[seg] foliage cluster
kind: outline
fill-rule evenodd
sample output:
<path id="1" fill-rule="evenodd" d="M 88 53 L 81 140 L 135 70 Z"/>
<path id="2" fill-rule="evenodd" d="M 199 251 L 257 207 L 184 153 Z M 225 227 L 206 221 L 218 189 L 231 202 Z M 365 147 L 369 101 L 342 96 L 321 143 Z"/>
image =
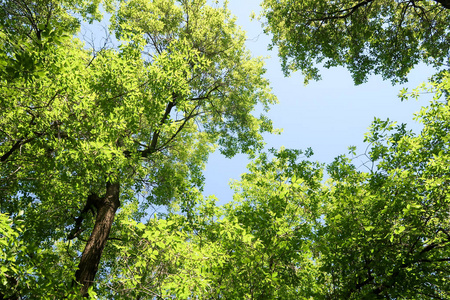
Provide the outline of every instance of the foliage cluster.
<path id="1" fill-rule="evenodd" d="M 263 14 L 266 32 L 272 33 L 272 47 L 277 46 L 285 74 L 298 70 L 303 72 L 306 81 L 320 79 L 318 64 L 323 64 L 324 67 L 344 66 L 348 68 L 357 84 L 365 82 L 370 74 L 379 74 L 385 79 L 391 79 L 393 83 L 406 82 L 409 71 L 421 61 L 436 67 L 446 65 L 450 56 L 450 49 L 448 25 L 450 21 L 450 2 L 446 0 L 356 0 L 319 1 L 311 0 L 300 1 L 290 0 L 263 0 Z"/>

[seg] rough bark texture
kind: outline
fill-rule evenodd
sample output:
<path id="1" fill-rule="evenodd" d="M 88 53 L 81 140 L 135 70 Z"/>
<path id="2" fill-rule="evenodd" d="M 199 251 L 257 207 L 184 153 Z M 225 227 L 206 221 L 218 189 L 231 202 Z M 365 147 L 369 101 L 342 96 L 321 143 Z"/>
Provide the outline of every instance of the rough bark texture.
<path id="1" fill-rule="evenodd" d="M 108 182 L 105 197 L 96 197 L 95 206 L 97 210 L 97 214 L 95 224 L 81 257 L 78 269 L 75 275 L 77 282 L 82 285 L 81 292 L 82 295 L 86 296 L 89 288 L 93 283 L 103 251 L 111 229 L 115 214 L 120 205 L 119 196 L 120 192 L 118 183 L 110 184 Z"/>

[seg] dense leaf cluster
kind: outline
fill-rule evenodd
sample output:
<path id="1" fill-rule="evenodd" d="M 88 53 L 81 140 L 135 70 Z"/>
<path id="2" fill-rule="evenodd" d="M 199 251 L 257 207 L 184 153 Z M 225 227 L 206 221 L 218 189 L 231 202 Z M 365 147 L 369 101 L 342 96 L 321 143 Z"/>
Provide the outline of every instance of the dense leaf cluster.
<path id="1" fill-rule="evenodd" d="M 272 34 L 272 47 L 277 46 L 285 75 L 300 69 L 305 76 L 305 81 L 320 79 L 318 63 L 326 67 L 345 66 L 351 73 L 356 84 L 364 83 L 370 74 L 379 74 L 385 79 L 391 79 L 393 83 L 406 82 L 409 71 L 421 61 L 436 67 L 448 64 L 450 53 L 450 37 L 448 27 L 450 20 L 450 2 L 443 0 L 395 0 L 358 0 L 319 1 L 313 0 L 300 1 L 290 0 L 264 0 L 263 5 L 263 14 L 266 32 Z"/>

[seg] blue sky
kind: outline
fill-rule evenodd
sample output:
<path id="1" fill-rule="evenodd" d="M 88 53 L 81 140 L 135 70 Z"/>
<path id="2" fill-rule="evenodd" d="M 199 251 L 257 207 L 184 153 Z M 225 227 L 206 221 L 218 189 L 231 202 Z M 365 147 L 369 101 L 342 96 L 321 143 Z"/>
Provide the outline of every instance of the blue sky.
<path id="1" fill-rule="evenodd" d="M 418 65 L 411 73 L 407 84 L 392 86 L 390 81 L 384 81 L 378 76 L 371 76 L 368 82 L 359 86 L 354 85 L 349 72 L 342 68 L 325 69 L 321 72 L 322 80 L 304 86 L 302 74 L 296 73 L 287 78 L 283 76 L 276 51 L 266 51 L 271 38 L 264 34 L 260 23 L 256 20 L 250 22 L 251 11 L 259 12 L 259 0 L 229 0 L 229 8 L 233 14 L 237 16 L 237 22 L 247 33 L 248 38 L 247 45 L 253 56 L 271 56 L 266 61 L 266 77 L 270 80 L 273 91 L 280 103 L 272 108 L 268 115 L 273 121 L 275 128 L 283 128 L 284 132 L 279 136 L 269 135 L 264 138 L 268 148 L 277 148 L 282 147 L 300 149 L 312 148 L 315 154 L 311 159 L 329 164 L 339 154 L 347 154 L 348 146 L 357 146 L 359 153 L 363 153 L 366 147 L 363 142 L 364 135 L 374 118 L 388 119 L 403 123 L 408 123 L 408 127 L 417 130 L 421 127 L 412 120 L 414 113 L 427 104 L 433 95 L 423 95 L 418 102 L 413 100 L 401 102 L 397 95 L 402 87 L 413 89 L 433 74 L 433 69 Z M 230 201 L 233 193 L 229 187 L 230 179 L 239 179 L 241 174 L 245 172 L 248 161 L 243 154 L 230 159 L 225 158 L 218 153 L 214 153 L 210 158 L 205 174 L 206 179 L 204 195 L 216 194 L 220 204 Z"/>

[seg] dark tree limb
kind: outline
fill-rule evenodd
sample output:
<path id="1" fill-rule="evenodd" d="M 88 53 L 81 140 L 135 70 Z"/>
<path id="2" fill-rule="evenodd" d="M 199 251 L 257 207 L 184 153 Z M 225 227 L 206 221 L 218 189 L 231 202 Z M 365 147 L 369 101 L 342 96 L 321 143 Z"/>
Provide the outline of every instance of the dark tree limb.
<path id="1" fill-rule="evenodd" d="M 148 157 L 148 156 L 156 151 L 156 147 L 159 139 L 160 133 L 160 129 L 157 129 L 153 134 L 153 136 L 150 144 L 147 149 L 146 149 L 141 153 L 143 158 L 144 157 Z M 159 125 L 162 126 L 168 119 L 170 115 L 172 109 L 176 106 L 175 101 L 172 101 L 167 104 L 165 112 L 161 120 Z M 176 96 L 172 97 L 175 98 L 175 97 Z"/>
<path id="2" fill-rule="evenodd" d="M 75 219 L 75 227 L 72 229 L 67 238 L 69 240 L 71 240 L 77 237 L 82 232 L 81 225 L 86 215 L 90 210 L 95 217 L 95 213 L 94 208 L 96 208 L 96 203 L 98 203 L 102 200 L 95 194 L 92 194 L 88 196 L 87 201 L 79 216 Z"/>
<path id="3" fill-rule="evenodd" d="M 162 149 L 167 146 L 170 142 L 174 140 L 178 134 L 179 134 L 186 124 L 187 122 L 193 118 L 193 116 L 194 116 L 198 115 L 193 113 L 198 109 L 198 106 L 196 106 L 182 122 L 182 123 L 174 134 L 170 137 L 168 141 L 165 142 L 162 146 L 155 150 L 159 150 Z"/>
<path id="4" fill-rule="evenodd" d="M 357 11 L 360 7 L 365 6 L 369 4 L 375 0 L 363 0 L 365 1 L 360 2 L 353 6 L 352 7 L 333 12 L 324 14 L 324 15 L 325 16 L 307 20 L 310 22 L 315 21 L 335 20 L 336 19 L 345 19 L 347 18 Z"/>
<path id="5" fill-rule="evenodd" d="M 95 200 L 94 204 L 97 209 L 97 215 L 93 230 L 87 242 L 79 263 L 78 268 L 75 274 L 75 279 L 78 284 L 81 284 L 81 294 L 86 297 L 88 289 L 93 284 L 104 248 L 108 239 L 111 228 L 114 220 L 115 214 L 120 205 L 119 194 L 120 196 L 120 187 L 119 183 L 107 183 L 106 188 L 106 193 L 104 197 L 98 197 L 92 198 Z"/>
<path id="6" fill-rule="evenodd" d="M 5 154 L 1 156 L 0 161 L 3 162 L 7 160 L 16 150 L 18 150 L 23 143 L 23 139 L 19 139 L 10 149 L 10 150 L 5 153 Z"/>

